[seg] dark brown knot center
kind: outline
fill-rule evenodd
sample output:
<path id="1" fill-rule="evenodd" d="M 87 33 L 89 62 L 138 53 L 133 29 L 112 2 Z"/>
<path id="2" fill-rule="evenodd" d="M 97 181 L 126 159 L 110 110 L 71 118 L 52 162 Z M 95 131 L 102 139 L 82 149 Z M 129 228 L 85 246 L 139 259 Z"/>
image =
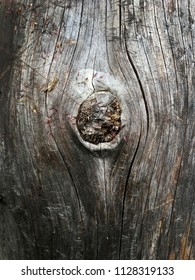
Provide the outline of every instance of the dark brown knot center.
<path id="1" fill-rule="evenodd" d="M 121 108 L 118 100 L 116 96 L 106 91 L 102 92 L 95 93 L 86 99 L 80 106 L 76 120 L 77 127 L 81 136 L 83 140 L 96 145 L 100 143 L 112 141 L 116 136 L 119 132 L 121 128 Z"/>

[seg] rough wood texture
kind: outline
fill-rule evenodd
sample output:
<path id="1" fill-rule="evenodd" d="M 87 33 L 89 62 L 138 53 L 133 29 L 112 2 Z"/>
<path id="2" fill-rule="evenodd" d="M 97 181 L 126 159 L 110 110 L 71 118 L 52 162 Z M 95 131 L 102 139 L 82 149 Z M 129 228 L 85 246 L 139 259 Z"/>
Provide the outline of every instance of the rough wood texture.
<path id="1" fill-rule="evenodd" d="M 195 76 L 194 59 L 195 27 L 195 2 L 191 0 L 92 0 L 14 1 L 1 1 L 0 8 L 0 196 L 0 259 L 195 259 L 195 221 L 194 128 L 195 112 L 194 108 Z M 110 92 L 119 99 L 122 111 L 122 129 L 111 142 L 94 145 L 81 139 L 75 121 L 80 104 L 90 95 L 101 90 Z"/>

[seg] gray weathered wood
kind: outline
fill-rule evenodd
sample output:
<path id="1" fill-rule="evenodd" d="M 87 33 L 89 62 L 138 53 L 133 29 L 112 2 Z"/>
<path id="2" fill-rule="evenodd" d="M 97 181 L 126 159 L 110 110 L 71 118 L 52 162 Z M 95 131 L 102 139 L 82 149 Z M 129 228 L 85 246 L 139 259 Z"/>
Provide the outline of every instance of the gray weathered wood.
<path id="1" fill-rule="evenodd" d="M 194 127 L 195 113 L 194 106 L 195 76 L 194 59 L 195 27 L 195 2 L 191 0 L 91 0 L 13 1 L 0 2 L 0 195 L 0 259 L 195 259 L 195 224 Z M 122 127 L 112 142 L 94 144 L 84 141 L 77 130 L 76 119 L 79 107 L 86 98 L 99 91 L 110 92 L 119 99 L 122 111 L 121 119 Z"/>

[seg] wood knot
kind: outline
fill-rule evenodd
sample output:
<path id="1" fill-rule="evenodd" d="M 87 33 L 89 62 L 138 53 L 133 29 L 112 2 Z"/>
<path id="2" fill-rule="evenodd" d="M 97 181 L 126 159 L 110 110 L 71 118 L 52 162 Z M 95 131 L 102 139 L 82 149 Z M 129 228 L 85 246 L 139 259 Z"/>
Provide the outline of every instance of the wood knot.
<path id="1" fill-rule="evenodd" d="M 96 145 L 100 143 L 112 141 L 114 139 L 121 129 L 121 113 L 122 111 L 118 100 L 115 95 L 107 91 L 101 91 L 103 92 L 98 92 L 91 95 L 80 105 L 76 119 L 76 124 L 79 132 L 83 140 Z"/>

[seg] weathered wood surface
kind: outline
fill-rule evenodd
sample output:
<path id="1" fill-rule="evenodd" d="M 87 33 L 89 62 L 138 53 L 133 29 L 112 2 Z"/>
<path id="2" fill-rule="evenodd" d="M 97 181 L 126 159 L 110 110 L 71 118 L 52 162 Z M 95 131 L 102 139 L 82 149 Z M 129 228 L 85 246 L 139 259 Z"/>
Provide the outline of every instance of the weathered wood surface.
<path id="1" fill-rule="evenodd" d="M 191 0 L 93 0 L 13 1 L 1 1 L 0 8 L 0 196 L 0 259 L 195 259 L 195 219 L 194 130 L 195 112 L 194 108 L 195 76 L 194 59 L 195 29 L 195 2 Z M 123 127 L 111 142 L 95 144 L 86 143 L 80 136 L 75 123 L 75 118 L 80 105 L 90 94 L 100 91 L 111 91 L 118 98 L 122 108 L 121 122 Z"/>

